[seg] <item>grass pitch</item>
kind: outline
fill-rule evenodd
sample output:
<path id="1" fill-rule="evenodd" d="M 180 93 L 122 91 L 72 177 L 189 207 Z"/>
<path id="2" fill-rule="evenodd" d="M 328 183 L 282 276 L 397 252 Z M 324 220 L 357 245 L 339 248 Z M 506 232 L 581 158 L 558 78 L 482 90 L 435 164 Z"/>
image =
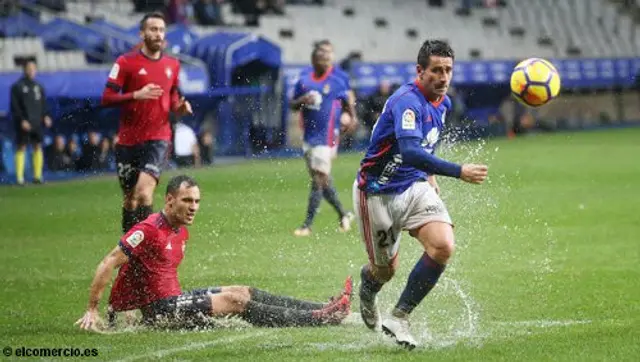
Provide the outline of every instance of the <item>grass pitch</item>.
<path id="1" fill-rule="evenodd" d="M 490 166 L 490 181 L 480 187 L 440 178 L 443 197 L 456 224 L 457 252 L 440 283 L 414 313 L 412 329 L 423 346 L 411 352 L 403 351 L 382 335 L 370 332 L 355 318 L 347 325 L 314 329 L 263 329 L 238 327 L 196 332 L 125 331 L 107 336 L 77 330 L 72 324 L 84 313 L 89 284 L 99 260 L 118 242 L 121 196 L 115 177 L 79 181 L 24 188 L 0 188 L 0 278 L 2 287 L 0 325 L 2 346 L 97 348 L 99 355 L 92 360 L 260 360 L 506 360 L 633 360 L 640 356 L 640 181 L 640 129 L 621 130 L 534 136 L 510 141 L 504 140 L 460 144 L 442 152 L 451 160 L 485 162 Z M 356 231 L 346 235 L 337 232 L 337 217 L 329 205 L 323 202 L 311 238 L 294 238 L 291 231 L 301 223 L 307 200 L 307 177 L 302 160 L 272 160 L 192 171 L 200 182 L 203 199 L 180 272 L 183 289 L 217 285 L 243 284 L 304 298 L 324 300 L 339 289 L 346 274 L 356 275 L 367 258 Z M 385 311 L 394 304 L 420 251 L 416 242 L 404 234 L 400 251 L 401 270 L 381 294 L 381 305 Z M 350 191 L 360 155 L 342 155 L 334 166 L 335 181 L 345 206 L 352 207 Z M 156 209 L 161 205 L 162 183 L 156 198 Z M 358 300 L 354 298 L 353 311 L 357 311 Z"/>

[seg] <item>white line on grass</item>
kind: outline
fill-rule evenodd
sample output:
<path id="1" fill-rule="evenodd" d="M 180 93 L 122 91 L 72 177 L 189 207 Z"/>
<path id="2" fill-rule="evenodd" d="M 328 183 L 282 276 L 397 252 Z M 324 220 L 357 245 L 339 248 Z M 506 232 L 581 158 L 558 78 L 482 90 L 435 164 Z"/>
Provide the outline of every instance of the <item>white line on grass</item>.
<path id="1" fill-rule="evenodd" d="M 182 352 L 197 350 L 222 344 L 227 344 L 257 337 L 259 337 L 267 333 L 266 331 L 261 331 L 259 332 L 251 333 L 223 338 L 205 342 L 192 343 L 184 346 L 159 350 L 118 360 L 116 362 L 127 362 L 142 359 L 148 359 L 153 357 L 158 358 L 162 358 L 174 354 Z"/>
<path id="2" fill-rule="evenodd" d="M 590 320 L 526 320 L 524 321 L 498 322 L 494 322 L 495 325 L 503 326 L 524 327 L 536 327 L 540 328 L 561 327 L 574 325 L 589 324 L 593 322 Z"/>

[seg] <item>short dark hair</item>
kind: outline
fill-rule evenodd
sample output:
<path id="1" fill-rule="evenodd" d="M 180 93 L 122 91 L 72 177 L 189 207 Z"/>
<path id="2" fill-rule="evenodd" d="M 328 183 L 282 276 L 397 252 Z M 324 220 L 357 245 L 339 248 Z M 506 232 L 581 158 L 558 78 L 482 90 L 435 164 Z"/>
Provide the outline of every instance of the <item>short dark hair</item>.
<path id="1" fill-rule="evenodd" d="M 32 63 L 37 67 L 37 62 L 35 58 L 28 58 L 22 62 L 22 69 L 25 70 L 26 70 L 27 66 Z"/>
<path id="2" fill-rule="evenodd" d="M 184 183 L 187 188 L 198 187 L 198 183 L 192 177 L 185 175 L 179 175 L 170 179 L 169 183 L 167 185 L 166 191 L 166 195 L 170 194 L 175 195 Z"/>
<path id="3" fill-rule="evenodd" d="M 144 15 L 139 24 L 140 30 L 144 30 L 147 20 L 150 19 L 154 18 L 163 20 L 166 24 L 166 19 L 164 14 L 160 12 L 156 11 L 154 12 L 148 13 Z"/>
<path id="4" fill-rule="evenodd" d="M 318 48 L 322 46 L 329 45 L 329 46 L 333 46 L 333 45 L 329 39 L 321 39 L 323 40 L 316 41 L 314 44 L 314 48 Z"/>
<path id="5" fill-rule="evenodd" d="M 422 45 L 419 51 L 417 58 L 417 64 L 425 68 L 429 65 L 430 57 L 431 56 L 449 57 L 453 60 L 455 59 L 455 55 L 453 50 L 447 42 L 439 40 L 426 40 Z"/>

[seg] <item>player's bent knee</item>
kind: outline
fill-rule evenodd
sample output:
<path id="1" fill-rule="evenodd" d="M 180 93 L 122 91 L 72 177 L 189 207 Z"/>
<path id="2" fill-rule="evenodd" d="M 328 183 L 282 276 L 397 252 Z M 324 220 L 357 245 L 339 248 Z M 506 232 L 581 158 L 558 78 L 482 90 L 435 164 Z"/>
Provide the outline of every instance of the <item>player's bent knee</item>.
<path id="1" fill-rule="evenodd" d="M 242 313 L 246 310 L 246 306 L 248 301 L 238 294 L 231 292 L 223 292 L 219 293 L 210 295 L 212 308 L 210 313 L 214 316 L 226 316 L 231 314 L 235 314 Z"/>
<path id="2" fill-rule="evenodd" d="M 139 182 L 136 186 L 134 190 L 133 197 L 138 204 L 145 205 L 151 205 L 153 201 L 153 193 L 155 188 L 155 184 L 150 184 L 147 182 Z"/>
<path id="3" fill-rule="evenodd" d="M 315 171 L 313 176 L 314 180 L 319 187 L 324 188 L 328 187 L 329 182 L 329 178 L 326 174 Z"/>
<path id="4" fill-rule="evenodd" d="M 434 243 L 427 248 L 427 252 L 431 258 L 440 263 L 444 264 L 453 256 L 455 249 L 455 245 L 452 240 L 441 240 L 435 243 Z"/>
<path id="5" fill-rule="evenodd" d="M 224 287 L 220 290 L 223 292 L 227 292 L 235 294 L 240 296 L 247 301 L 251 299 L 251 288 L 246 286 L 230 286 L 228 287 Z"/>
<path id="6" fill-rule="evenodd" d="M 245 308 L 248 302 L 249 302 L 250 296 L 242 292 L 231 292 L 229 293 L 225 293 L 226 298 L 229 303 L 235 305 L 238 309 L 238 311 L 243 311 Z"/>
<path id="7" fill-rule="evenodd" d="M 132 210 L 136 208 L 138 204 L 136 198 L 135 200 L 133 192 L 128 192 L 130 193 L 125 194 L 123 198 L 123 208 L 127 209 L 128 210 Z"/>
<path id="8" fill-rule="evenodd" d="M 371 272 L 376 280 L 380 282 L 385 283 L 391 280 L 395 274 L 396 268 L 392 265 L 388 265 L 390 266 L 373 266 L 371 270 Z"/>

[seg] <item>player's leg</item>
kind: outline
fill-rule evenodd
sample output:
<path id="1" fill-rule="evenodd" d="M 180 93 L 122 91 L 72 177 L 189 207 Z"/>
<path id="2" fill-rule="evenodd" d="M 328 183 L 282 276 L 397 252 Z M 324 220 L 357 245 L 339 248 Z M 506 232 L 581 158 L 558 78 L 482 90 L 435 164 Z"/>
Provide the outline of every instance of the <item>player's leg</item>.
<path id="1" fill-rule="evenodd" d="M 317 183 L 321 186 L 323 196 L 333 207 L 338 214 L 339 218 L 339 230 L 344 232 L 349 231 L 354 217 L 352 213 L 347 213 L 340 202 L 338 194 L 333 184 L 333 179 L 331 176 L 332 162 L 337 156 L 337 147 L 320 146 L 316 148 L 315 157 L 315 164 L 314 169 L 317 174 Z"/>
<path id="2" fill-rule="evenodd" d="M 250 299 L 256 302 L 264 304 L 302 310 L 318 310 L 327 307 L 329 304 L 338 302 L 344 296 L 351 297 L 353 286 L 353 282 L 351 277 L 348 277 L 345 281 L 343 290 L 337 295 L 331 298 L 330 302 L 328 303 L 315 302 L 297 299 L 288 296 L 276 295 L 270 293 L 256 288 L 249 288 L 250 295 Z"/>
<path id="3" fill-rule="evenodd" d="M 43 130 L 39 130 L 32 132 L 32 161 L 33 169 L 34 183 L 42 183 L 42 178 L 44 162 L 43 150 L 41 145 L 43 140 Z"/>
<path id="4" fill-rule="evenodd" d="M 324 198 L 333 206 L 339 217 L 339 229 L 344 232 L 351 230 L 351 223 L 353 219 L 353 214 L 346 212 L 343 207 L 333 183 L 333 179 L 331 175 L 332 163 L 335 158 L 337 158 L 337 146 L 333 147 L 323 147 L 320 154 L 317 156 L 322 158 L 321 165 L 322 173 L 321 184 Z"/>
<path id="5" fill-rule="evenodd" d="M 348 313 L 350 303 L 347 297 L 343 297 L 342 302 L 317 310 L 303 310 L 263 304 L 251 299 L 251 288 L 243 286 L 228 287 L 199 289 L 184 293 L 180 296 L 168 298 L 155 302 L 143 309 L 143 314 L 149 324 L 157 324 L 159 320 L 168 320 L 174 325 L 182 326 L 207 324 L 207 320 L 202 316 L 220 317 L 239 316 L 255 326 L 274 327 L 318 326 L 325 324 L 336 324 L 342 321 Z"/>
<path id="6" fill-rule="evenodd" d="M 115 149 L 115 154 L 117 169 L 117 174 L 120 186 L 123 194 L 122 213 L 122 230 L 124 234 L 136 224 L 137 206 L 138 206 L 137 199 L 134 198 L 134 189 L 138 180 L 139 174 L 137 161 L 137 157 L 139 146 L 127 146 L 116 144 Z"/>
<path id="7" fill-rule="evenodd" d="M 416 347 L 416 343 L 409 332 L 408 323 L 408 317 L 415 308 L 435 286 L 445 268 L 447 262 L 454 250 L 454 244 L 453 229 L 450 217 L 443 202 L 432 187 L 425 182 L 419 182 L 407 191 L 411 193 L 409 212 L 405 226 L 413 237 L 417 238 L 423 246 L 424 252 L 417 261 L 408 278 L 406 286 L 392 312 L 390 318 L 383 323 L 383 330 L 396 338 L 397 342 L 410 348 Z"/>
<path id="8" fill-rule="evenodd" d="M 248 322 L 256 326 L 265 327 L 304 327 L 319 326 L 329 324 L 339 324 L 349 314 L 350 306 L 350 298 L 345 294 L 337 301 L 316 309 L 302 309 L 262 303 L 253 299 L 252 288 L 248 287 L 230 287 L 227 293 L 224 287 L 222 293 L 212 296 L 212 316 L 224 316 L 227 310 L 234 309 L 233 314 L 239 315 Z M 303 301 L 295 301 L 291 298 L 286 302 L 300 305 Z M 269 298 L 271 302 L 274 298 Z"/>
<path id="9" fill-rule="evenodd" d="M 345 211 L 339 198 L 338 193 L 333 183 L 333 179 L 331 175 L 327 173 L 326 178 L 323 183 L 324 187 L 323 190 L 323 195 L 326 200 L 333 206 L 339 217 L 339 230 L 342 232 L 347 232 L 351 230 L 351 224 L 355 218 L 353 213 Z"/>
<path id="10" fill-rule="evenodd" d="M 391 196 L 368 196 L 358 188 L 354 182 L 353 192 L 354 208 L 362 239 L 369 258 L 368 264 L 364 265 L 361 270 L 361 282 L 359 291 L 361 316 L 366 326 L 371 329 L 377 329 L 380 323 L 380 313 L 377 304 L 377 295 L 385 283 L 391 280 L 395 273 L 398 263 L 398 252 L 401 229 L 397 226 L 388 209 L 388 204 L 392 198 Z"/>
<path id="11" fill-rule="evenodd" d="M 16 181 L 18 185 L 24 185 L 24 178 L 25 160 L 26 148 L 29 141 L 29 132 L 24 131 L 21 127 L 16 129 L 16 144 L 17 146 L 15 155 L 15 159 Z"/>
<path id="12" fill-rule="evenodd" d="M 322 191 L 322 186 L 316 170 L 317 166 L 317 162 L 314 155 L 316 148 L 311 148 L 305 152 L 304 157 L 305 161 L 310 177 L 310 190 L 307 209 L 305 219 L 301 226 L 294 231 L 294 235 L 299 236 L 308 236 L 311 232 L 311 227 L 323 196 Z"/>
<path id="13" fill-rule="evenodd" d="M 161 174 L 161 171 L 167 159 L 169 150 L 169 143 L 165 141 L 150 141 L 143 144 L 138 162 L 140 171 L 133 193 L 133 197 L 137 204 L 135 221 L 140 222 L 146 219 L 153 211 L 153 195 Z"/>

